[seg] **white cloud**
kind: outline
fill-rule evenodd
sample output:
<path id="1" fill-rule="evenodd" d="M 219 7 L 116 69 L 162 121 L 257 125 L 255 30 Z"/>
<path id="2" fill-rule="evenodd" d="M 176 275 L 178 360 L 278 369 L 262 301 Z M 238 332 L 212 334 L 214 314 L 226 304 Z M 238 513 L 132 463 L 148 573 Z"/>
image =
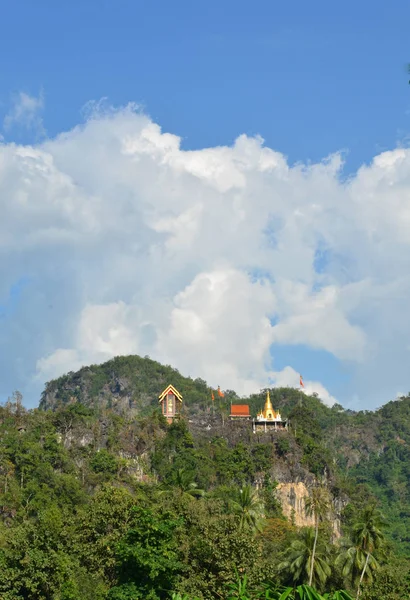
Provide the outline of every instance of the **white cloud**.
<path id="1" fill-rule="evenodd" d="M 306 395 L 310 395 L 317 394 L 323 402 L 330 406 L 336 403 L 337 399 L 331 395 L 328 391 L 320 382 L 310 381 L 303 381 L 304 387 L 300 388 L 300 378 L 300 374 L 296 372 L 293 368 L 288 366 L 281 371 L 273 373 L 273 380 L 276 386 L 281 387 L 286 387 L 299 388 L 303 391 Z"/>
<path id="2" fill-rule="evenodd" d="M 0 308 L 14 283 L 24 276 L 30 282 L 0 329 L 4 387 L 26 387 L 35 375 L 39 382 L 89 362 L 100 362 L 116 354 L 139 353 L 175 365 L 181 372 L 206 378 L 212 384 L 247 393 L 272 383 L 297 386 L 295 363 L 280 371 L 271 360 L 282 344 L 309 347 L 327 352 L 349 365 L 354 377 L 353 385 L 362 402 L 378 405 L 406 386 L 406 358 L 410 324 L 407 309 L 410 281 L 410 151 L 399 149 L 380 155 L 344 184 L 339 177 L 343 159 L 337 154 L 317 164 L 290 166 L 282 154 L 263 146 L 263 139 L 240 136 L 232 146 L 183 152 L 178 136 L 161 132 L 160 127 L 132 106 L 117 111 L 97 105 L 84 124 L 32 148 L 7 144 L 0 145 L 0 201 L 2 212 L 0 227 Z M 312 382 L 302 365 L 307 392 L 318 392 L 328 402 L 335 400 L 320 382 Z"/>
<path id="3" fill-rule="evenodd" d="M 45 135 L 45 131 L 41 114 L 44 108 L 44 96 L 42 91 L 38 97 L 32 96 L 24 92 L 20 92 L 14 97 L 11 109 L 9 111 L 5 117 L 3 123 L 4 130 L 9 131 L 16 126 L 31 130 L 39 137 Z"/>
<path id="4" fill-rule="evenodd" d="M 116 303 L 101 305 L 86 305 L 82 311 L 75 335 L 75 348 L 69 349 L 59 348 L 46 357 L 41 358 L 36 362 L 39 373 L 51 379 L 69 370 L 75 370 L 88 363 L 98 363 L 117 355 L 138 353 L 138 341 L 136 333 L 140 324 L 138 317 L 138 308 L 130 307 L 120 301 Z"/>
<path id="5" fill-rule="evenodd" d="M 362 329 L 349 323 L 347 311 L 341 304 L 339 297 L 343 291 L 335 285 L 323 286 L 319 291 L 313 291 L 308 285 L 293 281 L 285 281 L 277 286 L 282 300 L 282 309 L 280 322 L 274 327 L 272 341 L 276 343 L 299 344 L 305 344 L 317 349 L 324 349 L 330 352 L 335 356 L 342 359 L 363 360 L 366 348 L 366 337 Z"/>

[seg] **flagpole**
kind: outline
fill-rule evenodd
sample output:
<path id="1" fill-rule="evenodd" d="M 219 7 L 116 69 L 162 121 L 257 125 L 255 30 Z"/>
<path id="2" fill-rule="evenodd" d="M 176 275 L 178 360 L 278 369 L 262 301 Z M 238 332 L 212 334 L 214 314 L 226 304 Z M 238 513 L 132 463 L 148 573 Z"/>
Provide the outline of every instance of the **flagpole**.
<path id="1" fill-rule="evenodd" d="M 303 378 L 301 374 L 299 375 L 300 379 L 299 388 L 300 388 L 300 392 L 302 392 L 304 387 L 305 387 L 303 382 Z M 302 406 L 302 396 L 300 396 L 299 401 L 299 406 Z"/>

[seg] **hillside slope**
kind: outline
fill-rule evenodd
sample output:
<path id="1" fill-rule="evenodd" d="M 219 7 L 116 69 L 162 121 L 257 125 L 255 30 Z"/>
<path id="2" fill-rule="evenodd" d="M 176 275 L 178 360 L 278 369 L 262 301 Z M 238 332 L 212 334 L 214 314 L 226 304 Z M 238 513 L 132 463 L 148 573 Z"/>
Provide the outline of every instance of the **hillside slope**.
<path id="1" fill-rule="evenodd" d="M 287 388 L 271 390 L 272 402 L 292 424 L 291 439 L 295 440 L 297 449 L 288 455 L 281 468 L 274 469 L 276 479 L 303 478 L 309 473 L 318 478 L 328 478 L 338 495 L 361 498 L 374 494 L 391 522 L 390 536 L 403 552 L 410 553 L 410 397 L 405 397 L 387 404 L 377 411 L 354 412 L 345 410 L 339 405 L 330 408 L 322 403 L 319 398 L 306 396 L 298 390 Z M 40 408 L 54 410 L 78 402 L 97 411 L 110 411 L 126 419 L 150 415 L 158 406 L 158 395 L 168 383 L 172 383 L 184 396 L 184 409 L 195 437 L 223 437 L 232 445 L 240 442 L 251 443 L 256 440 L 248 430 L 246 441 L 231 428 L 222 427 L 228 413 L 230 401 L 238 401 L 234 391 L 226 391 L 224 399 L 217 398 L 212 408 L 211 391 L 204 380 L 184 377 L 176 370 L 147 358 L 128 356 L 115 358 L 101 365 L 87 367 L 48 383 L 41 398 Z M 240 400 L 249 403 L 253 416 L 263 406 L 264 392 Z"/>
<path id="2" fill-rule="evenodd" d="M 184 377 L 175 369 L 170 366 L 165 366 L 147 357 L 143 358 L 138 356 L 121 356 L 113 359 L 103 364 L 84 367 L 76 373 L 70 373 L 48 383 L 46 385 L 40 401 L 40 408 L 53 410 L 74 401 L 80 402 L 86 406 L 112 409 L 115 413 L 128 415 L 145 414 L 158 405 L 158 396 L 165 386 L 171 383 L 181 392 L 187 404 L 205 405 L 210 399 L 210 394 L 206 382 L 200 379 L 193 380 L 188 377 Z"/>
<path id="3" fill-rule="evenodd" d="M 326 581 L 317 582 L 323 593 L 344 587 L 354 591 L 357 580 L 342 573 L 338 560 L 344 546 L 340 539 L 350 538 L 363 508 L 376 501 L 388 519 L 387 543 L 377 557 L 383 568 L 363 598 L 394 600 L 408 595 L 410 576 L 410 397 L 391 402 L 376 412 L 351 412 L 337 405 L 331 408 L 295 389 L 270 389 L 271 401 L 291 423 L 288 431 L 253 432 L 250 421 L 232 422 L 227 418 L 230 402 L 238 397 L 230 390 L 212 405 L 210 390 L 204 381 L 185 378 L 175 370 L 147 358 L 120 357 L 99 366 L 91 366 L 48 383 L 42 397 L 40 409 L 25 411 L 18 392 L 0 411 L 0 597 L 9 600 L 116 600 L 128 598 L 170 599 L 174 590 L 205 600 L 226 598 L 226 586 L 235 581 L 239 564 L 246 574 L 255 599 L 268 579 L 282 585 L 292 583 L 289 572 L 278 569 L 293 548 L 307 543 L 312 517 L 305 513 L 306 500 L 318 483 L 329 502 L 319 536 L 319 550 L 331 567 Z M 167 425 L 158 405 L 158 393 L 171 382 L 184 394 L 184 416 Z M 267 390 L 246 399 L 254 416 L 263 405 Z M 396 590 L 393 595 L 380 594 L 379 589 L 392 589 Z"/>

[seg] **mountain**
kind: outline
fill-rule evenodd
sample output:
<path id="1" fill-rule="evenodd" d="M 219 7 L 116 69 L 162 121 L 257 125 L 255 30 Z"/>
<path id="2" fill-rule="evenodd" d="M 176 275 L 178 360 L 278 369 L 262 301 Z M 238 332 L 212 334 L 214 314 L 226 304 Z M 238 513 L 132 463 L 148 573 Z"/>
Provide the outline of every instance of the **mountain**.
<path id="1" fill-rule="evenodd" d="M 289 388 L 274 388 L 269 391 L 274 407 L 280 410 L 284 417 L 290 417 L 299 455 L 296 462 L 306 472 L 291 472 L 288 461 L 280 474 L 276 468 L 275 474 L 277 478 L 309 479 L 308 473 L 318 477 L 326 476 L 341 496 L 354 497 L 353 487 L 357 496 L 372 494 L 378 499 L 391 524 L 390 535 L 402 552 L 410 553 L 410 396 L 392 401 L 376 411 L 350 411 L 339 405 L 328 407 L 316 397 L 307 396 L 298 390 Z M 182 393 L 188 417 L 197 436 L 207 431 L 209 436 L 222 435 L 226 438 L 233 435 L 228 429 L 221 428 L 221 413 L 228 411 L 230 402 L 240 402 L 234 391 L 226 391 L 224 401 L 217 398 L 215 410 L 217 417 L 212 423 L 211 405 L 211 391 L 205 381 L 182 376 L 177 370 L 154 361 L 147 357 L 121 356 L 102 364 L 86 367 L 47 383 L 40 402 L 40 408 L 53 410 L 77 401 L 87 407 L 109 410 L 129 418 L 139 415 L 145 416 L 158 406 L 158 395 L 170 382 Z M 265 391 L 240 400 L 249 404 L 253 417 L 263 407 Z"/>
<path id="2" fill-rule="evenodd" d="M 253 418 L 263 407 L 268 389 L 241 399 L 231 389 L 211 401 L 211 390 L 205 381 L 182 376 L 178 371 L 145 357 L 127 356 L 83 368 L 46 384 L 38 409 L 25 410 L 18 392 L 0 410 L 0 597 L 9 600 L 115 600 L 129 598 L 171 598 L 171 589 L 207 600 L 226 597 L 226 585 L 234 583 L 238 567 L 247 574 L 254 597 L 268 579 L 287 585 L 290 577 L 278 569 L 291 545 L 303 543 L 303 528 L 314 525 L 314 519 L 305 512 L 305 501 L 318 484 L 329 494 L 330 505 L 320 532 L 318 549 L 333 566 L 323 592 L 347 587 L 355 592 L 354 578 L 344 576 L 336 559 L 365 506 L 376 502 L 388 521 L 387 543 L 378 557 L 381 570 L 374 583 L 375 596 L 363 594 L 364 599 L 407 597 L 410 550 L 410 396 L 389 403 L 376 411 L 351 412 L 338 405 L 328 407 L 319 399 L 290 388 L 269 389 L 272 406 L 290 421 L 288 430 L 253 433 L 251 421 L 229 421 L 230 403 L 248 403 Z M 158 395 L 171 383 L 183 396 L 182 418 L 168 425 L 160 410 Z M 264 526 L 260 530 L 251 525 L 262 514 Z M 395 585 L 397 590 L 390 596 L 380 592 Z M 144 582 L 137 590 L 135 581 Z"/>

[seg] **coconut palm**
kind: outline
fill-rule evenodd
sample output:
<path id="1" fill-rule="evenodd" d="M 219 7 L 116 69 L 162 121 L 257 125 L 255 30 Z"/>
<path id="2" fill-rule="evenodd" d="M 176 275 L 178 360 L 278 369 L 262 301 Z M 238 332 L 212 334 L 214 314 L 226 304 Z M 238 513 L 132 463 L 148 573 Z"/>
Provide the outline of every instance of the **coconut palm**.
<path id="1" fill-rule="evenodd" d="M 197 483 L 194 480 L 194 476 L 192 472 L 185 469 L 178 469 L 176 473 L 176 478 L 175 482 L 176 486 L 183 495 L 193 497 L 201 497 L 205 495 L 205 491 L 199 488 Z"/>
<path id="2" fill-rule="evenodd" d="M 190 499 L 201 497 L 205 495 L 205 491 L 199 488 L 197 483 L 195 482 L 193 473 L 186 469 L 180 468 L 175 473 L 174 482 L 172 485 L 168 484 L 163 484 L 162 488 L 157 493 L 162 496 L 170 490 L 168 489 L 176 488 L 181 496 Z"/>
<path id="3" fill-rule="evenodd" d="M 368 557 L 363 553 L 362 549 L 355 546 L 349 546 L 343 550 L 336 560 L 336 565 L 341 567 L 343 577 L 350 577 L 352 587 L 358 584 L 356 598 L 358 597 L 361 584 L 363 580 L 364 575 L 369 583 L 373 580 L 373 572 L 377 570 L 379 565 L 373 554 Z"/>
<path id="4" fill-rule="evenodd" d="M 352 540 L 353 544 L 340 554 L 337 561 L 342 568 L 342 574 L 345 576 L 350 575 L 353 583 L 358 580 L 356 598 L 359 598 L 364 579 L 371 583 L 373 573 L 379 566 L 374 553 L 382 547 L 384 539 L 382 528 L 386 523 L 384 518 L 374 505 L 365 508 L 361 514 L 359 520 L 354 525 L 352 531 Z"/>
<path id="5" fill-rule="evenodd" d="M 313 517 L 315 526 L 315 532 L 309 576 L 309 586 L 312 586 L 314 568 L 317 543 L 318 539 L 319 527 L 320 522 L 326 519 L 328 515 L 330 506 L 330 499 L 328 490 L 323 487 L 316 487 L 311 490 L 310 494 L 305 501 L 305 511 L 307 516 Z"/>
<path id="6" fill-rule="evenodd" d="M 305 528 L 302 532 L 300 538 L 292 542 L 291 546 L 286 550 L 283 556 L 283 560 L 278 566 L 278 571 L 286 572 L 294 584 L 301 584 L 308 579 L 312 579 L 317 587 L 323 587 L 327 579 L 331 574 L 331 569 L 328 562 L 330 551 L 327 546 L 317 543 L 317 537 L 313 528 Z"/>
<path id="7" fill-rule="evenodd" d="M 239 528 L 242 530 L 248 529 L 261 531 L 262 519 L 264 515 L 263 508 L 263 504 L 259 498 L 257 491 L 253 489 L 250 485 L 245 485 L 238 491 L 230 502 L 231 509 L 239 518 Z"/>

